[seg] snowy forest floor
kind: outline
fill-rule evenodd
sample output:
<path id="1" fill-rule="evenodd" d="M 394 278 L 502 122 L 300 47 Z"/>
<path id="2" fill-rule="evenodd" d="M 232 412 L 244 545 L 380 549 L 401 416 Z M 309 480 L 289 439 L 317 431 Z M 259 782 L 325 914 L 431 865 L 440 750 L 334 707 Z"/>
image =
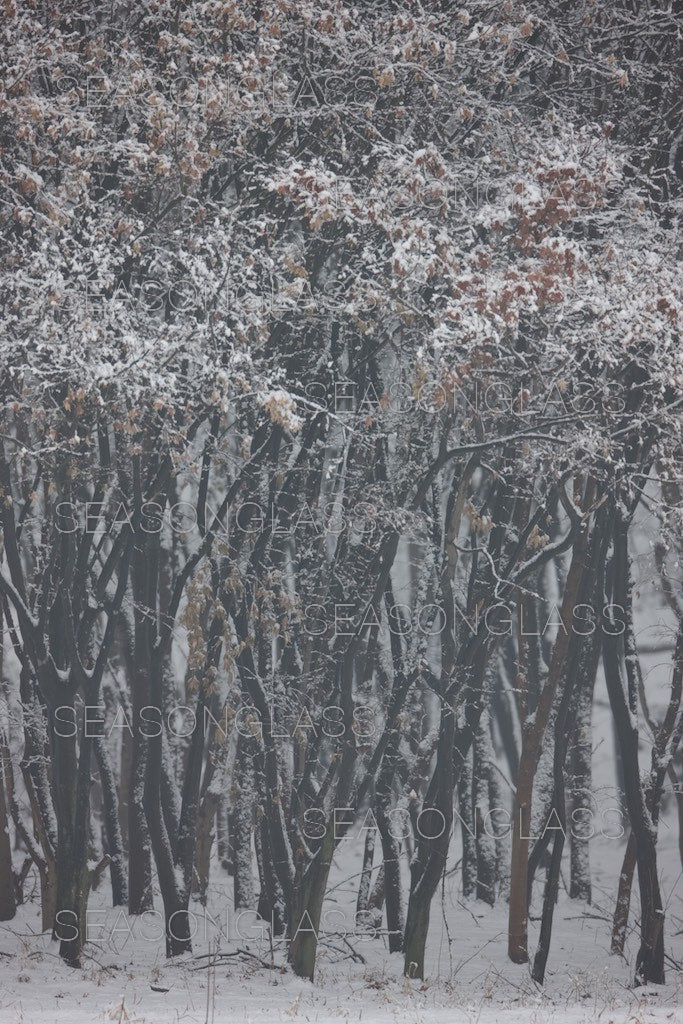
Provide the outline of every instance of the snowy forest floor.
<path id="1" fill-rule="evenodd" d="M 527 966 L 515 966 L 506 958 L 506 902 L 490 908 L 479 902 L 461 900 L 459 871 L 448 875 L 443 899 L 435 898 L 430 929 L 426 983 L 402 978 L 403 957 L 389 954 L 383 936 L 372 939 L 350 932 L 345 941 L 340 911 L 353 910 L 361 851 L 354 842 L 338 859 L 326 906 L 338 913 L 329 915 L 328 935 L 321 942 L 314 985 L 296 978 L 284 967 L 285 951 L 280 942 L 271 950 L 268 938 L 254 937 L 251 919 L 242 920 L 237 938 L 231 909 L 231 878 L 215 864 L 207 919 L 199 903 L 193 906 L 197 931 L 193 955 L 166 961 L 162 942 L 148 938 L 160 923 L 129 918 L 122 910 L 107 908 L 110 887 L 103 884 L 91 897 L 91 940 L 85 949 L 84 968 L 74 971 L 63 964 L 49 934 L 41 935 L 37 899 L 24 905 L 14 920 L 0 926 L 0 1021 L 4 1024 L 86 1024 L 113 1021 L 117 1024 L 192 1024 L 298 1020 L 314 1022 L 339 1021 L 493 1024 L 502 1021 L 552 1024 L 683 1022 L 683 974 L 668 962 L 667 985 L 638 989 L 631 988 L 637 943 L 638 900 L 635 891 L 624 959 L 609 955 L 611 914 L 615 895 L 601 886 L 601 877 L 615 879 L 612 861 L 623 855 L 623 841 L 608 845 L 604 839 L 594 855 L 594 897 L 592 907 L 560 896 L 544 990 L 532 983 Z M 683 897 L 675 837 L 671 832 L 661 842 L 663 894 L 667 905 L 667 953 L 680 963 L 683 953 Z M 233 924 L 218 946 L 222 954 L 248 950 L 260 960 L 233 954 L 208 971 L 206 954 L 216 949 L 216 935 L 229 918 Z M 531 949 L 535 948 L 539 899 L 532 908 Z"/>

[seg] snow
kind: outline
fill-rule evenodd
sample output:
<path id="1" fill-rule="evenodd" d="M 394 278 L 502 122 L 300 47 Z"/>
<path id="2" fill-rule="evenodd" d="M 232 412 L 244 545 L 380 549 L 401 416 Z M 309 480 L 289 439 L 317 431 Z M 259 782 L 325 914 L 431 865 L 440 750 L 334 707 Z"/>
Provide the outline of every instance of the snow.
<path id="1" fill-rule="evenodd" d="M 551 954 L 553 960 L 543 992 L 530 979 L 528 969 L 507 962 L 501 932 L 505 930 L 504 908 L 472 903 L 455 906 L 447 932 L 442 921 L 434 920 L 430 936 L 429 978 L 425 983 L 402 978 L 402 955 L 388 953 L 383 939 L 354 938 L 351 945 L 367 962 L 353 963 L 343 941 L 335 936 L 321 949 L 315 984 L 304 982 L 285 970 L 270 970 L 255 961 L 244 963 L 234 956 L 206 970 L 207 959 L 184 958 L 167 963 L 160 943 L 144 941 L 139 922 L 123 922 L 121 909 L 91 916 L 94 934 L 105 935 L 104 920 L 115 935 L 88 945 L 84 968 L 74 972 L 59 960 L 56 943 L 30 934 L 39 927 L 37 906 L 28 904 L 14 921 L 0 929 L 0 972 L 2 1021 L 33 1023 L 78 1024 L 110 1021 L 152 1024 L 181 1021 L 197 1024 L 207 1021 L 207 984 L 210 980 L 215 996 L 208 1022 L 311 1021 L 429 1022 L 433 1024 L 496 1024 L 500 1021 L 575 1024 L 599 1020 L 609 1024 L 683 1021 L 683 978 L 672 971 L 667 985 L 631 990 L 628 986 L 635 949 L 631 942 L 626 963 L 608 955 L 609 928 L 597 909 L 583 908 L 567 900 L 560 905 Z M 265 940 L 220 943 L 222 953 L 248 948 L 267 963 L 270 959 L 269 942 Z M 196 942 L 195 958 L 214 951 L 215 942 Z M 280 943 L 273 948 L 276 966 L 284 961 Z M 103 910 L 102 893 L 96 893 L 90 902 Z"/>
<path id="2" fill-rule="evenodd" d="M 199 903 L 191 904 L 196 932 L 193 954 L 169 961 L 165 958 L 159 893 L 155 894 L 155 915 L 131 919 L 122 908 L 111 909 L 108 883 L 90 895 L 89 934 L 82 970 L 72 970 L 59 959 L 57 943 L 40 933 L 40 911 L 35 891 L 13 920 L 0 925 L 0 1021 L 15 1024 L 96 1024 L 108 1022 L 135 1024 L 226 1024 L 235 1022 L 350 1021 L 408 1024 L 589 1024 L 672 1024 L 683 1021 L 683 975 L 668 964 L 667 985 L 632 989 L 637 941 L 637 890 L 634 895 L 624 958 L 609 954 L 611 917 L 624 841 L 597 834 L 591 844 L 594 898 L 592 907 L 560 895 L 544 989 L 532 982 L 528 965 L 514 966 L 506 956 L 507 903 L 501 899 L 493 908 L 461 897 L 460 838 L 456 833 L 451 852 L 442 908 L 439 892 L 433 903 L 424 983 L 403 978 L 403 956 L 389 953 L 386 935 L 371 936 L 354 927 L 353 916 L 364 844 L 350 839 L 341 844 L 330 876 L 314 984 L 296 978 L 287 968 L 283 939 L 274 939 L 272 953 L 266 927 L 255 926 L 253 913 L 237 919 L 232 905 L 232 879 L 213 861 L 206 913 Z M 661 879 L 666 908 L 666 951 L 680 962 L 683 951 L 680 930 L 683 917 L 683 894 L 674 819 L 660 827 Z M 613 770 L 613 747 L 607 735 L 594 756 L 594 771 L 606 782 Z M 538 890 L 531 913 L 531 948 L 535 948 L 541 899 Z M 605 723 L 602 688 L 597 691 L 598 719 Z M 206 964 L 218 949 L 225 957 L 209 970 Z M 614 799 L 606 786 L 603 799 Z M 254 956 L 234 955 L 243 949 Z M 408 878 L 404 856 L 401 871 Z M 207 982 L 210 986 L 207 1018 Z"/>
<path id="3" fill-rule="evenodd" d="M 234 1022 L 350 1021 L 408 1024 L 590 1024 L 675 1024 L 683 1021 L 683 974 L 667 962 L 667 985 L 632 989 L 638 938 L 638 891 L 635 885 L 624 958 L 609 953 L 611 922 L 625 840 L 611 822 L 590 840 L 593 905 L 570 900 L 561 886 L 544 989 L 532 982 L 528 965 L 514 966 L 506 956 L 507 904 L 501 897 L 493 908 L 462 897 L 460 862 L 462 846 L 460 825 L 451 843 L 443 899 L 437 891 L 432 907 L 424 983 L 403 978 L 403 956 L 389 953 L 386 934 L 372 935 L 353 926 L 357 892 L 363 862 L 364 834 L 357 831 L 338 847 L 329 881 L 314 984 L 297 979 L 286 966 L 286 951 L 281 938 L 270 944 L 266 927 L 255 926 L 252 912 L 236 916 L 233 904 L 233 880 L 213 857 L 206 910 L 196 901 L 191 904 L 196 932 L 193 954 L 171 960 L 165 958 L 160 895 L 155 890 L 155 914 L 131 919 L 122 908 L 112 908 L 107 872 L 89 902 L 89 937 L 81 970 L 65 966 L 49 933 L 41 934 L 38 883 L 34 869 L 25 884 L 26 900 L 12 921 L 0 923 L 0 1016 L 1 1024 L 168 1024 L 226 1024 Z M 683 961 L 683 891 L 675 809 L 668 800 L 660 820 L 658 852 L 666 921 L 666 951 L 675 963 Z M 599 672 L 594 703 L 593 797 L 597 822 L 608 809 L 620 807 L 614 777 L 615 753 L 604 680 Z M 530 946 L 533 957 L 538 934 L 543 872 L 539 871 L 530 921 Z M 405 854 L 400 860 L 404 890 L 408 888 L 408 865 Z M 205 965 L 218 949 L 223 956 L 211 970 Z M 642 749 L 643 764 L 649 763 L 649 749 Z M 566 849 L 563 878 L 569 878 Z"/>

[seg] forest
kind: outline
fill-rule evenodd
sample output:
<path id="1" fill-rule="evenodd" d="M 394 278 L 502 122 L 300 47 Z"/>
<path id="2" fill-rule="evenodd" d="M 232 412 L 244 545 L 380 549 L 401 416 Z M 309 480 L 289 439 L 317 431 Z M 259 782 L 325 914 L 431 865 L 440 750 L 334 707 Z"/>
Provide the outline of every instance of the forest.
<path id="1" fill-rule="evenodd" d="M 306 1000 L 354 982 L 400 999 L 445 999 L 442 1020 L 456 1020 L 457 977 L 441 983 L 435 950 L 496 965 L 491 998 L 515 985 L 554 1006 L 572 963 L 595 963 L 591 1001 L 613 977 L 630 998 L 655 1000 L 648 1020 L 674 1019 L 683 1002 L 683 531 L 681 187 L 683 183 L 683 4 L 678 0 L 490 0 L 348 3 L 337 0 L 2 0 L 0 27 L 0 1014 L 2 1020 L 232 1021 L 239 977 L 250 987 L 250 1020 L 267 1020 L 276 979 Z M 150 971 L 128 985 L 113 975 L 134 946 L 153 959 L 155 1003 L 131 1008 Z M 74 995 L 94 961 L 119 1002 L 106 1018 Z M 184 1015 L 159 999 L 193 971 L 199 1005 Z M 386 1020 L 374 1004 L 358 1003 L 359 1020 Z M 45 1009 L 56 976 L 61 1016 Z M 321 1020 L 349 1019 L 315 1004 Z"/>

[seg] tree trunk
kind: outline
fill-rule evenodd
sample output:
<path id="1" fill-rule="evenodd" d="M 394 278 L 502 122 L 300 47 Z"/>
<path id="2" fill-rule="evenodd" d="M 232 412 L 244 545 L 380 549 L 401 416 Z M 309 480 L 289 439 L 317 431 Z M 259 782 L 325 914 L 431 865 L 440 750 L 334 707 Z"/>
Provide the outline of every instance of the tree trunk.
<path id="1" fill-rule="evenodd" d="M 153 899 L 150 839 L 143 803 L 147 755 L 145 741 L 136 735 L 133 745 L 133 769 L 131 773 L 128 803 L 128 910 L 131 915 L 140 915 L 153 909 Z"/>
<path id="2" fill-rule="evenodd" d="M 633 878 L 636 865 L 636 843 L 634 833 L 630 832 L 624 854 L 619 880 L 618 890 L 613 920 L 611 944 L 611 952 L 617 954 L 623 954 L 627 928 L 630 905 Z"/>
<path id="3" fill-rule="evenodd" d="M 112 890 L 112 906 L 124 906 L 128 899 L 128 888 L 122 837 L 117 808 L 117 800 L 116 783 L 104 738 L 100 736 L 95 739 L 94 744 L 101 782 L 105 829 L 110 860 L 110 871 Z"/>
<path id="4" fill-rule="evenodd" d="M 464 760 L 458 784 L 458 804 L 461 823 L 462 847 L 462 862 L 461 866 L 463 897 L 470 898 L 475 896 L 477 884 L 477 855 L 475 839 L 476 831 L 476 825 L 473 809 L 473 771 L 471 755 Z"/>
<path id="5" fill-rule="evenodd" d="M 144 790 L 144 811 L 148 823 L 154 859 L 164 907 L 165 918 L 166 956 L 171 957 L 192 951 L 189 909 L 190 888 L 186 881 L 187 875 L 186 866 L 183 867 L 183 879 L 179 877 L 178 865 L 167 829 L 161 804 L 161 791 L 163 747 L 161 732 L 149 739 Z M 156 711 L 160 722 L 162 714 L 164 652 L 160 645 L 154 645 L 151 662 L 149 703 Z"/>
<path id="6" fill-rule="evenodd" d="M 379 868 L 375 881 L 371 888 L 368 901 L 368 910 L 373 927 L 378 928 L 381 926 L 385 896 L 384 879 L 384 864 L 382 863 Z"/>
<path id="7" fill-rule="evenodd" d="M 218 795 L 208 792 L 201 801 L 197 822 L 196 847 L 195 856 L 196 888 L 201 904 L 206 906 L 209 881 L 211 853 L 215 839 L 214 827 L 218 802 Z"/>
<path id="8" fill-rule="evenodd" d="M 220 865 L 228 874 L 232 873 L 232 855 L 230 843 L 230 813 L 228 796 L 225 792 L 219 795 L 216 817 L 217 852 Z"/>
<path id="9" fill-rule="evenodd" d="M 313 858 L 304 864 L 304 850 L 297 851 L 298 862 L 296 866 L 295 885 L 290 905 L 292 910 L 288 924 L 291 940 L 288 953 L 289 961 L 295 974 L 313 981 L 321 915 L 333 855 L 338 839 L 332 817 L 326 821 L 326 829 Z M 345 741 L 340 754 L 334 806 L 346 806 L 350 798 L 356 754 L 355 742 Z M 353 714 L 351 701 L 350 674 L 351 659 L 347 659 L 344 669 L 344 679 L 342 685 L 345 723 L 350 732 Z"/>
<path id="10" fill-rule="evenodd" d="M 592 896 L 589 837 L 584 831 L 592 816 L 592 725 L 593 683 L 584 686 L 580 683 L 576 721 L 572 732 L 570 782 L 572 821 L 569 837 L 570 851 L 570 898 L 582 900 L 590 904 Z"/>
<path id="11" fill-rule="evenodd" d="M 676 802 L 678 825 L 678 843 L 679 855 L 682 871 L 683 869 L 683 782 L 680 781 L 673 761 L 670 766 L 669 773 L 674 791 L 674 797 Z"/>
<path id="12" fill-rule="evenodd" d="M 235 765 L 235 802 L 232 819 L 232 842 L 234 857 L 234 909 L 255 909 L 256 902 L 252 866 L 252 836 L 255 795 L 252 760 L 250 753 L 251 740 L 239 735 Z"/>
<path id="13" fill-rule="evenodd" d="M 528 865 L 533 786 L 545 734 L 559 683 L 567 671 L 569 646 L 569 633 L 562 629 L 558 629 L 548 672 L 548 677 L 541 693 L 533 718 L 525 722 L 517 786 L 513 810 L 513 830 L 510 881 L 510 897 L 508 927 L 508 955 L 514 963 L 528 962 Z M 562 622 L 572 622 L 586 570 L 586 555 L 589 537 L 589 522 L 584 518 L 574 545 L 561 608 Z"/>
<path id="14" fill-rule="evenodd" d="M 274 867 L 267 819 L 260 806 L 257 810 L 257 819 L 254 831 L 255 842 L 257 853 L 257 860 L 261 885 L 257 911 L 262 920 L 267 921 L 273 935 L 278 936 L 284 935 L 286 930 L 284 897 Z"/>
<path id="15" fill-rule="evenodd" d="M 87 866 L 88 854 L 88 828 L 90 808 L 90 767 L 93 739 L 83 733 L 80 738 L 80 752 L 76 752 L 76 736 L 61 736 L 53 729 L 53 760 L 57 800 L 59 833 L 57 853 L 57 909 L 55 925 L 55 937 L 60 939 L 60 956 L 71 966 L 80 967 L 82 946 L 86 940 L 86 912 L 91 875 Z M 97 703 L 92 695 L 88 698 L 89 704 Z M 74 704 L 71 696 L 68 706 L 73 709 Z M 68 721 L 76 722 L 75 713 Z"/>
<path id="16" fill-rule="evenodd" d="M 12 919 L 16 913 L 16 898 L 12 862 L 12 853 L 9 830 L 8 809 L 9 800 L 6 796 L 6 786 L 8 797 L 11 792 L 11 783 L 7 784 L 4 777 L 5 757 L 5 751 L 9 756 L 9 748 L 3 735 L 2 740 L 2 762 L 0 762 L 0 921 Z M 0 603 L 0 686 L 3 682 L 4 654 L 4 641 L 5 637 L 3 608 Z"/>
<path id="17" fill-rule="evenodd" d="M 490 813 L 486 826 L 494 838 L 496 854 L 496 874 L 499 884 L 499 897 L 509 901 L 509 872 L 510 862 L 509 839 L 511 833 L 509 811 L 509 797 L 504 798 L 500 775 L 493 764 L 489 777 L 489 795 Z"/>
<path id="18" fill-rule="evenodd" d="M 292 920 L 290 924 L 291 938 L 288 956 L 292 969 L 297 976 L 313 981 L 314 975 L 321 916 L 327 881 L 335 844 L 334 832 L 329 823 L 315 859 L 308 864 L 296 889 Z"/>
<path id="19" fill-rule="evenodd" d="M 369 904 L 370 891 L 372 879 L 372 870 L 376 837 L 376 829 L 368 829 L 365 839 L 364 847 L 363 864 L 359 883 L 356 907 L 357 918 L 361 921 L 367 913 Z"/>
<path id="20" fill-rule="evenodd" d="M 592 695 L 599 646 L 592 635 L 584 641 L 572 631 L 570 639 L 565 678 L 554 727 L 552 820 L 553 846 L 545 887 L 539 943 L 532 969 L 532 977 L 538 984 L 543 984 L 550 947 L 554 910 L 558 898 L 561 863 L 566 831 L 565 786 L 565 766 L 572 716 L 575 722 L 578 708 L 582 704 L 583 692 L 576 694 L 577 684 Z M 582 586 L 580 590 L 581 597 L 594 591 Z"/>
<path id="21" fill-rule="evenodd" d="M 132 580 L 134 603 L 134 652 L 132 660 L 134 674 L 131 680 L 133 729 L 130 778 L 130 787 L 128 795 L 128 878 L 129 894 L 128 907 L 130 915 L 140 915 L 153 909 L 151 846 L 148 824 L 144 808 L 144 793 L 148 767 L 148 749 L 149 739 L 143 734 L 141 712 L 149 703 L 150 643 L 149 638 L 149 624 L 144 610 L 147 602 L 147 593 L 144 585 L 145 577 L 143 551 L 136 547 L 134 554 Z"/>
<path id="22" fill-rule="evenodd" d="M 384 871 L 384 889 L 390 952 L 400 952 L 403 944 L 404 918 L 400 866 L 400 841 L 392 833 L 390 813 L 391 807 L 391 788 L 397 769 L 399 741 L 400 737 L 398 731 L 394 730 L 389 739 L 376 789 L 377 803 L 377 822 L 380 833 L 382 847 Z"/>
<path id="23" fill-rule="evenodd" d="M 475 847 L 476 847 L 476 898 L 493 906 L 496 898 L 496 848 L 494 836 L 490 835 L 491 829 L 485 826 L 485 818 L 490 806 L 490 788 L 489 781 L 493 768 L 493 751 L 491 746 L 488 714 L 485 712 L 480 721 L 473 749 Z"/>
<path id="24" fill-rule="evenodd" d="M 621 508 L 618 504 L 614 510 L 613 547 L 613 597 L 623 611 L 626 621 L 623 639 L 616 629 L 614 620 L 609 620 L 611 629 L 603 632 L 603 656 L 607 686 L 623 762 L 625 794 L 632 830 L 635 838 L 641 908 L 641 941 L 636 963 L 636 983 L 664 983 L 664 913 L 657 872 L 657 837 L 656 820 L 651 813 L 641 778 L 638 754 L 636 654 L 633 636 L 630 567 L 628 551 L 628 526 Z M 620 644 L 624 644 L 627 691 L 624 686 L 620 653 Z M 674 678 L 680 679 L 681 665 L 674 663 Z M 681 633 L 676 654 L 680 658 Z"/>
<path id="25" fill-rule="evenodd" d="M 14 882 L 10 836 L 5 787 L 4 774 L 0 769 L 0 921 L 12 920 L 16 913 L 16 896 Z M 0 629 L 0 645 L 2 642 L 2 635 Z"/>

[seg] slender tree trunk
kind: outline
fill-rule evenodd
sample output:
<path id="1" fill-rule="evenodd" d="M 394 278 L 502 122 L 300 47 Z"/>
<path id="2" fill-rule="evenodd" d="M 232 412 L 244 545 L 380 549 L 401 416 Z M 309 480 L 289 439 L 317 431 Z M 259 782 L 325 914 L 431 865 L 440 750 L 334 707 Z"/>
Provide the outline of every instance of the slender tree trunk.
<path id="1" fill-rule="evenodd" d="M 553 842 L 551 858 L 544 893 L 543 908 L 538 948 L 534 960 L 532 971 L 532 979 L 541 985 L 544 981 L 545 972 L 550 946 L 554 908 L 558 897 L 561 862 L 564 843 L 564 833 L 559 829 L 553 833 Z"/>
<path id="2" fill-rule="evenodd" d="M 291 925 L 292 936 L 289 948 L 289 959 L 292 969 L 297 976 L 313 981 L 322 909 L 329 869 L 334 848 L 334 836 L 329 828 L 315 860 L 309 864 L 303 875 L 300 883 L 296 888 L 293 918 Z"/>
<path id="3" fill-rule="evenodd" d="M 613 920 L 611 944 L 611 952 L 617 954 L 623 954 L 626 935 L 630 905 L 633 878 L 636 865 L 636 844 L 634 832 L 630 831 L 624 854 L 620 875 L 616 902 Z"/>
<path id="4" fill-rule="evenodd" d="M 509 901 L 510 888 L 509 881 L 510 853 L 509 848 L 509 838 L 511 834 L 509 812 L 509 797 L 504 798 L 500 775 L 493 764 L 489 777 L 489 792 L 490 814 L 484 825 L 494 838 L 496 857 L 496 874 L 499 884 L 499 897 Z"/>
<path id="5" fill-rule="evenodd" d="M 376 789 L 377 805 L 377 823 L 379 828 L 382 847 L 384 871 L 384 888 L 390 952 L 400 952 L 403 944 L 404 918 L 400 866 L 401 855 L 400 840 L 392 834 L 391 809 L 391 792 L 392 782 L 397 772 L 399 743 L 400 737 L 398 730 L 394 730 L 389 739 Z"/>
<path id="6" fill-rule="evenodd" d="M 267 921 L 274 936 L 284 935 L 286 928 L 284 898 L 274 867 L 267 819 L 259 806 L 254 832 L 257 855 L 257 861 L 261 886 L 257 911 L 262 920 Z"/>
<path id="7" fill-rule="evenodd" d="M 683 783 L 679 778 L 673 761 L 670 766 L 669 773 L 674 791 L 674 797 L 676 802 L 678 825 L 678 843 L 679 855 L 682 871 L 683 869 Z"/>
<path id="8" fill-rule="evenodd" d="M 524 963 L 528 961 L 527 941 L 528 901 L 528 854 L 531 818 L 531 798 L 535 767 L 523 753 L 520 762 L 513 813 L 510 882 L 509 918 L 508 933 L 508 954 L 513 963 Z"/>
<path id="9" fill-rule="evenodd" d="M 414 856 L 411 868 L 411 888 L 404 940 L 404 972 L 409 977 L 424 978 L 425 949 L 429 926 L 430 904 L 444 870 L 452 825 L 453 809 L 453 794 L 456 782 L 454 767 L 455 716 L 451 708 L 444 706 L 442 710 L 436 766 L 430 786 L 433 790 L 433 797 L 425 797 L 425 805 L 429 799 L 428 809 L 435 813 L 425 814 L 424 806 L 421 822 L 430 832 L 429 837 L 425 829 L 417 841 L 418 854 Z M 420 863 L 419 852 L 427 842 L 430 846 Z M 433 819 L 431 828 L 426 824 L 429 819 Z"/>
<path id="10" fill-rule="evenodd" d="M 622 641 L 612 618 L 603 636 L 603 657 L 608 691 L 622 756 L 626 800 L 633 833 L 635 838 L 641 908 L 641 941 L 636 963 L 636 980 L 638 984 L 650 982 L 662 984 L 665 980 L 664 957 L 664 912 L 657 871 L 657 839 L 656 816 L 651 813 L 641 777 L 638 753 L 636 653 L 633 635 L 630 569 L 628 550 L 628 525 L 621 508 L 617 506 L 614 511 L 613 546 L 613 595 L 627 620 Z M 627 689 L 625 689 L 620 656 L 620 642 L 624 644 L 624 660 Z M 680 688 L 681 663 L 675 659 L 674 678 Z M 681 635 L 679 631 L 676 658 L 681 659 Z"/>
<path id="11" fill-rule="evenodd" d="M 226 793 L 220 793 L 218 801 L 216 819 L 217 853 L 220 865 L 229 875 L 232 871 L 232 855 L 230 845 L 230 810 L 228 797 Z"/>
<path id="12" fill-rule="evenodd" d="M 445 702 L 442 708 L 436 764 L 423 806 L 421 820 L 426 829 L 425 834 L 416 838 L 416 852 L 411 863 L 411 885 L 404 940 L 404 971 L 407 976 L 424 979 L 424 963 L 431 902 L 445 868 L 453 822 L 453 795 L 475 734 L 482 708 L 481 691 L 489 650 L 485 643 L 475 648 L 472 664 L 459 664 L 455 670 L 463 675 L 462 687 L 466 697 L 462 718 L 456 731 L 454 710 Z M 462 657 L 469 660 L 469 650 Z"/>
<path id="13" fill-rule="evenodd" d="M 252 866 L 252 837 L 255 796 L 251 747 L 252 741 L 240 735 L 238 739 L 237 753 L 235 765 L 235 801 L 232 820 L 232 840 L 234 855 L 234 902 L 235 910 L 242 909 L 254 910 L 256 904 Z"/>
<path id="14" fill-rule="evenodd" d="M 372 870 L 374 854 L 376 831 L 375 829 L 368 829 L 365 839 L 364 847 L 363 864 L 359 883 L 356 907 L 357 920 L 362 921 L 367 913 L 368 909 L 372 877 Z"/>
<path id="15" fill-rule="evenodd" d="M 546 682 L 541 693 L 533 718 L 525 723 L 523 744 L 513 814 L 513 831 L 510 882 L 510 897 L 508 927 L 508 955 L 514 963 L 528 962 L 528 865 L 533 786 L 547 725 L 550 717 L 557 689 L 567 670 L 569 646 L 569 632 L 559 628 L 555 641 Z M 571 623 L 586 570 L 586 552 L 588 548 L 589 530 L 588 520 L 584 519 L 574 545 L 571 562 L 565 586 L 561 610 L 561 621 Z"/>
<path id="16" fill-rule="evenodd" d="M 215 836 L 214 828 L 218 801 L 217 795 L 209 792 L 204 797 L 200 805 L 197 824 L 195 860 L 196 880 L 196 888 L 201 904 L 206 905 L 209 881 L 211 852 L 213 848 Z"/>
<path id="17" fill-rule="evenodd" d="M 16 896 L 14 882 L 10 836 L 5 786 L 4 773 L 0 770 L 0 921 L 12 920 L 16 913 Z M 0 645 L 2 641 L 2 634 L 0 629 Z"/>
<path id="18" fill-rule="evenodd" d="M 385 896 L 384 879 L 384 864 L 382 863 L 379 868 L 375 881 L 371 888 L 368 901 L 368 910 L 373 927 L 378 928 L 381 926 Z"/>
<path id="19" fill-rule="evenodd" d="M 128 804 L 128 873 L 129 887 L 128 908 L 130 915 L 140 915 L 153 909 L 151 854 L 149 832 L 143 804 L 147 757 L 146 742 L 142 736 L 137 736 L 138 728 L 133 744 L 133 753 Z"/>
<path id="20" fill-rule="evenodd" d="M 474 810 L 476 861 L 476 897 L 493 907 L 496 896 L 496 851 L 495 840 L 490 834 L 491 830 L 485 827 L 486 816 L 489 810 L 490 790 L 489 780 L 492 772 L 493 752 L 491 745 L 488 715 L 485 711 L 479 724 L 473 749 L 474 781 Z"/>
<path id="21" fill-rule="evenodd" d="M 554 727 L 552 820 L 553 838 L 552 852 L 545 886 L 539 942 L 533 965 L 532 976 L 537 983 L 543 984 L 550 947 L 554 910 L 558 898 L 561 864 L 566 832 L 565 787 L 565 766 L 572 715 L 576 721 L 577 705 L 581 705 L 582 693 L 576 697 L 577 684 L 581 686 L 592 695 L 593 681 L 597 665 L 597 654 L 599 647 L 592 636 L 584 642 L 573 632 L 570 638 L 565 679 Z M 586 592 L 586 587 L 580 587 L 581 591 Z"/>
<path id="22" fill-rule="evenodd" d="M 76 736 L 60 736 L 56 727 L 54 733 L 53 758 L 57 799 L 59 835 L 57 853 L 57 905 L 55 937 L 60 939 L 60 956 L 71 966 L 80 966 L 82 946 L 86 940 L 86 919 L 85 914 L 92 875 L 88 867 L 88 828 L 90 813 L 90 768 L 93 739 L 83 732 L 80 738 L 80 751 L 76 750 Z M 92 695 L 88 699 L 91 704 L 97 703 Z M 67 706 L 74 708 L 72 696 Z M 74 713 L 68 721 L 76 722 Z"/>
<path id="23" fill-rule="evenodd" d="M 16 915 L 16 898 L 12 862 L 12 853 L 9 830 L 8 809 L 9 801 L 6 796 L 6 782 L 4 776 L 4 768 L 5 756 L 0 764 L 0 920 L 10 920 Z M 0 603 L 0 686 L 3 682 L 4 654 L 4 642 L 5 638 L 3 609 Z M 9 754 L 9 749 L 3 736 L 2 741 L 2 750 Z"/>
<path id="24" fill-rule="evenodd" d="M 587 833 L 592 814 L 592 724 L 593 684 L 584 686 L 580 684 L 577 714 L 572 735 L 570 774 L 572 822 L 569 836 L 570 852 L 570 898 L 582 900 L 590 904 L 592 896 L 590 861 L 590 839 Z"/>
<path id="25" fill-rule="evenodd" d="M 130 787 L 128 795 L 128 874 L 129 896 L 128 907 L 130 915 L 140 915 L 153 909 L 151 846 L 148 824 L 144 808 L 144 794 L 147 769 L 149 740 L 143 731 L 142 711 L 149 703 L 150 644 L 149 639 L 149 625 L 144 611 L 146 600 L 144 552 L 136 546 L 133 560 L 132 583 L 134 602 L 134 652 L 130 661 L 134 667 L 134 674 L 131 681 L 132 697 L 132 745 L 130 779 Z"/>
<path id="26" fill-rule="evenodd" d="M 134 755 L 133 750 L 133 737 L 130 729 L 123 729 L 121 736 L 120 763 L 120 779 L 117 793 L 118 807 L 118 816 L 124 853 L 128 855 L 129 841 L 128 832 L 130 817 L 129 802 L 133 772 Z"/>
<path id="27" fill-rule="evenodd" d="M 146 771 L 144 789 L 144 810 L 148 825 L 155 864 L 164 907 L 167 957 L 171 957 L 192 951 L 189 907 L 190 891 L 187 863 L 178 864 L 166 825 L 161 799 L 164 750 L 161 730 L 157 735 L 151 736 L 148 742 Z M 165 655 L 162 645 L 154 643 L 150 652 L 150 682 L 149 705 L 156 710 L 157 721 L 162 722 L 163 704 L 163 678 Z M 148 607 L 153 607 L 154 594 L 148 594 Z"/>
<path id="28" fill-rule="evenodd" d="M 294 974 L 313 981 L 321 915 L 332 859 L 337 842 L 333 820 L 327 820 L 325 833 L 318 846 L 313 859 L 304 864 L 302 850 L 296 867 L 295 890 L 291 901 L 292 911 L 288 924 L 291 938 L 288 955 Z M 339 764 L 334 806 L 345 806 L 350 797 L 356 756 L 355 743 L 345 741 L 342 748 Z M 347 658 L 343 671 L 342 693 L 345 725 L 350 734 L 353 718 L 353 706 L 351 700 L 351 659 Z"/>
<path id="29" fill-rule="evenodd" d="M 23 706 L 24 732 L 24 751 L 21 761 L 21 772 L 31 807 L 34 832 L 40 845 L 39 849 L 33 845 L 33 836 L 26 832 L 24 840 L 28 849 L 32 850 L 39 872 L 41 892 L 42 931 L 54 929 L 57 906 L 57 875 L 56 852 L 58 844 L 58 828 L 47 769 L 48 755 L 45 714 L 36 685 L 35 679 L 26 666 L 22 666 L 20 677 L 20 692 Z M 8 751 L 5 766 L 5 777 L 11 786 L 10 805 L 17 830 L 22 828 L 21 815 L 16 801 L 11 762 Z"/>
<path id="30" fill-rule="evenodd" d="M 477 885 L 477 855 L 475 838 L 476 832 L 476 824 L 473 811 L 473 770 L 471 756 L 467 756 L 463 764 L 458 785 L 458 804 L 461 823 L 462 849 L 462 862 L 461 866 L 463 895 L 466 899 L 475 896 Z"/>
<path id="31" fill-rule="evenodd" d="M 101 783 L 105 827 L 109 856 L 113 906 L 124 906 L 128 899 L 128 887 L 122 837 L 117 808 L 117 799 L 116 784 L 109 756 L 103 737 L 97 737 L 94 742 L 95 751 Z"/>

